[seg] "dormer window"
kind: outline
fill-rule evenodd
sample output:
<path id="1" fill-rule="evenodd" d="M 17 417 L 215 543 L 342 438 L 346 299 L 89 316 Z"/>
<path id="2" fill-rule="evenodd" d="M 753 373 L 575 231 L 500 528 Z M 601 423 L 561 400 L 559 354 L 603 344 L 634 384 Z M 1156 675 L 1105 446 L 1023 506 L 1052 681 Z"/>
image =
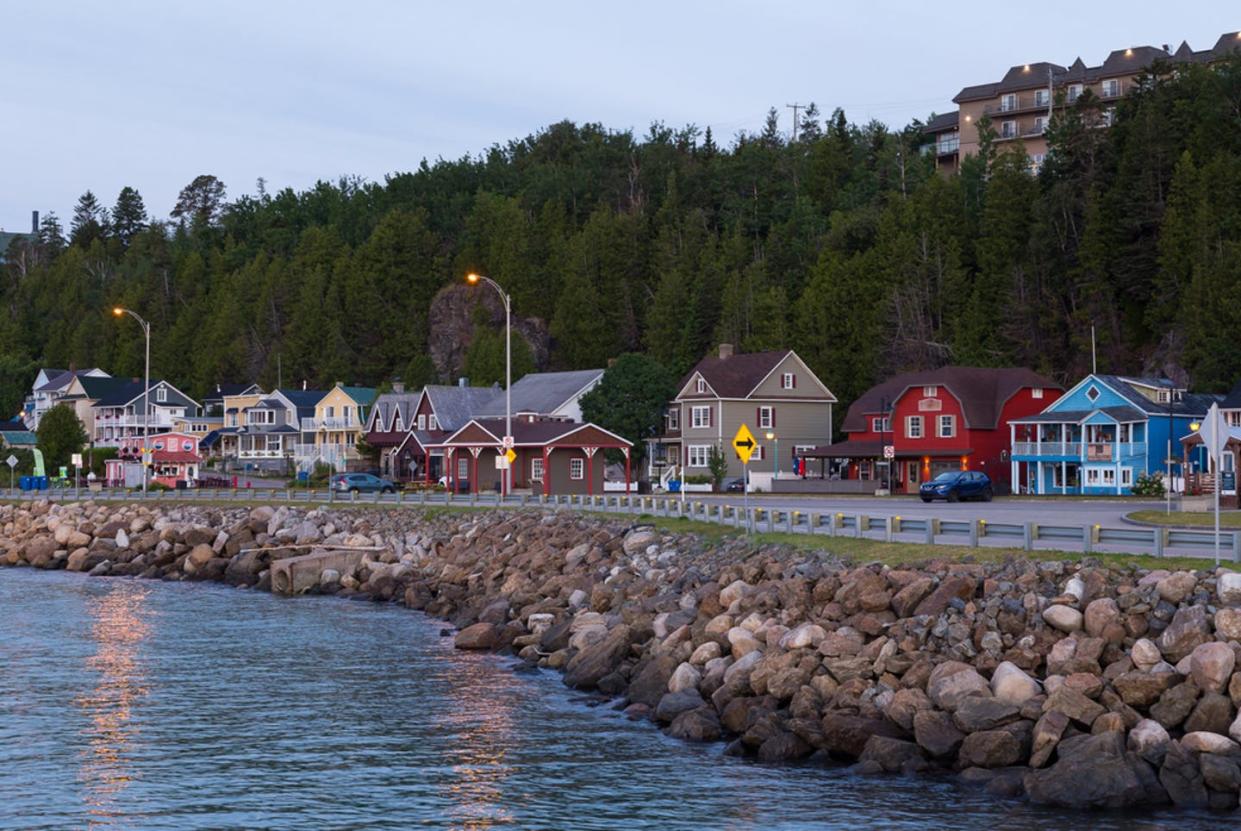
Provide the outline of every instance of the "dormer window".
<path id="1" fill-rule="evenodd" d="M 931 398 L 937 397 L 938 393 L 938 386 L 923 386 L 923 396 Z"/>
<path id="2" fill-rule="evenodd" d="M 426 414 L 419 414 L 417 417 L 417 430 L 426 430 Z"/>
<path id="3" fill-rule="evenodd" d="M 1032 399 L 1042 399 L 1044 395 L 1044 390 L 1041 388 L 1035 387 L 1037 388 L 1032 388 Z"/>
<path id="4" fill-rule="evenodd" d="M 704 379 L 698 378 L 696 382 L 696 394 L 702 394 L 706 393 L 706 383 Z"/>
<path id="5" fill-rule="evenodd" d="M 1159 389 L 1157 392 L 1157 397 L 1158 403 L 1169 403 L 1171 400 L 1171 392 L 1166 389 Z"/>

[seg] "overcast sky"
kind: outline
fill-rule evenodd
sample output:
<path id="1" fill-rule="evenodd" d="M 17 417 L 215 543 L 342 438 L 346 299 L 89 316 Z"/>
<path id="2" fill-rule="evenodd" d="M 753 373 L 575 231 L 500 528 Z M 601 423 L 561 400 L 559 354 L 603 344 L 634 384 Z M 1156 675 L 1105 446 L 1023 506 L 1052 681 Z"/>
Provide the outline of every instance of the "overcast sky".
<path id="1" fill-rule="evenodd" d="M 814 101 L 825 114 L 842 105 L 853 122 L 877 118 L 895 126 L 952 108 L 951 97 L 963 86 L 998 79 L 1009 66 L 1038 60 L 1101 62 L 1111 48 L 1188 41 L 1196 50 L 1210 47 L 1221 33 L 1241 28 L 1241 5 L 1234 0 L 1082 0 L 1016 4 L 995 1 L 839 2 L 675 2 L 415 2 L 218 0 L 202 3 L 3 0 L 4 44 L 0 52 L 0 229 L 26 230 L 31 210 L 56 211 L 67 225 L 74 201 L 89 188 L 109 207 L 123 185 L 138 187 L 151 214 L 166 217 L 180 188 L 202 172 L 224 180 L 231 198 L 254 191 L 258 176 L 273 190 L 353 173 L 372 180 L 415 167 L 423 158 L 460 157 L 566 118 L 643 132 L 652 120 L 712 127 L 720 141 L 760 126 L 769 106 L 779 107 L 785 129 L 792 115 L 783 105 Z"/>

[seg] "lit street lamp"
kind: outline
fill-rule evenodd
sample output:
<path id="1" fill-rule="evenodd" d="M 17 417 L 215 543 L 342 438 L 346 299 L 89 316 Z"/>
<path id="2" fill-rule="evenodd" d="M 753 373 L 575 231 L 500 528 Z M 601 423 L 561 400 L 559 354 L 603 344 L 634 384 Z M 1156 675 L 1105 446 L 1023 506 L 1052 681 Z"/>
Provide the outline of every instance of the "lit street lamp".
<path id="1" fill-rule="evenodd" d="M 147 462 L 149 398 L 150 366 L 150 324 L 134 311 L 120 307 L 114 307 L 113 314 L 118 317 L 127 314 L 135 319 L 143 329 L 145 340 L 145 362 L 142 425 L 143 429 L 141 461 L 142 471 L 142 488 L 145 496 L 147 489 Z"/>
<path id="2" fill-rule="evenodd" d="M 779 470 L 778 436 L 772 431 L 767 431 L 765 435 L 766 439 L 773 442 L 773 479 L 778 478 Z"/>
<path id="3" fill-rule="evenodd" d="M 503 440 L 503 448 L 506 454 L 513 442 L 511 423 L 511 298 L 496 281 L 488 277 L 472 272 L 466 276 L 466 280 L 471 286 L 483 282 L 495 289 L 502 299 L 505 312 L 505 375 L 506 379 L 505 390 L 505 436 Z M 510 495 L 512 488 L 512 466 L 509 462 L 502 478 L 502 492 L 504 496 Z"/>

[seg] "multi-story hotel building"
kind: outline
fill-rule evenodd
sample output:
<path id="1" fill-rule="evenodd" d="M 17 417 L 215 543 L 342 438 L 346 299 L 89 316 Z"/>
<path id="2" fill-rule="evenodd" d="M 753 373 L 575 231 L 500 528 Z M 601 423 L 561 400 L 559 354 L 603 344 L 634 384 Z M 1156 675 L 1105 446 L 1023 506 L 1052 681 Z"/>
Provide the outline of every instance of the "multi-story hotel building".
<path id="1" fill-rule="evenodd" d="M 1173 52 L 1168 47 L 1137 46 L 1113 51 L 1100 66 L 1087 66 L 1079 56 L 1068 68 L 1048 61 L 1012 66 L 999 81 L 965 87 L 953 99 L 960 109 L 930 118 L 922 130 L 928 140 L 923 150 L 934 158 L 938 168 L 947 172 L 957 172 L 962 157 L 979 152 L 979 121 L 989 117 L 998 149 L 1021 140 L 1034 170 L 1040 166 L 1047 151 L 1045 133 L 1057 108 L 1074 104 L 1087 90 L 1101 103 L 1100 124 L 1107 127 L 1113 115 L 1112 104 L 1135 88 L 1139 77 L 1155 62 L 1162 61 L 1172 64 L 1209 63 L 1241 50 L 1241 31 L 1222 35 L 1211 49 L 1195 51 L 1185 41 Z"/>

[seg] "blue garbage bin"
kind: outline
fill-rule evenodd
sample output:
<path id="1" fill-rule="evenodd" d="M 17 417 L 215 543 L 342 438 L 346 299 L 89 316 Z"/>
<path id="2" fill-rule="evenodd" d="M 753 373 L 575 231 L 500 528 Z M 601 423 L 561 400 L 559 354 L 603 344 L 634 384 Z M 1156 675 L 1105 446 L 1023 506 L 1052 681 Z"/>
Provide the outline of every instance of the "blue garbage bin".
<path id="1" fill-rule="evenodd" d="M 42 490 L 47 490 L 49 487 L 49 477 L 45 475 L 46 476 L 35 477 L 37 480 L 37 489 Z"/>
<path id="2" fill-rule="evenodd" d="M 31 481 L 32 477 L 28 475 L 19 477 L 19 486 L 22 491 L 27 491 L 31 490 Z"/>

